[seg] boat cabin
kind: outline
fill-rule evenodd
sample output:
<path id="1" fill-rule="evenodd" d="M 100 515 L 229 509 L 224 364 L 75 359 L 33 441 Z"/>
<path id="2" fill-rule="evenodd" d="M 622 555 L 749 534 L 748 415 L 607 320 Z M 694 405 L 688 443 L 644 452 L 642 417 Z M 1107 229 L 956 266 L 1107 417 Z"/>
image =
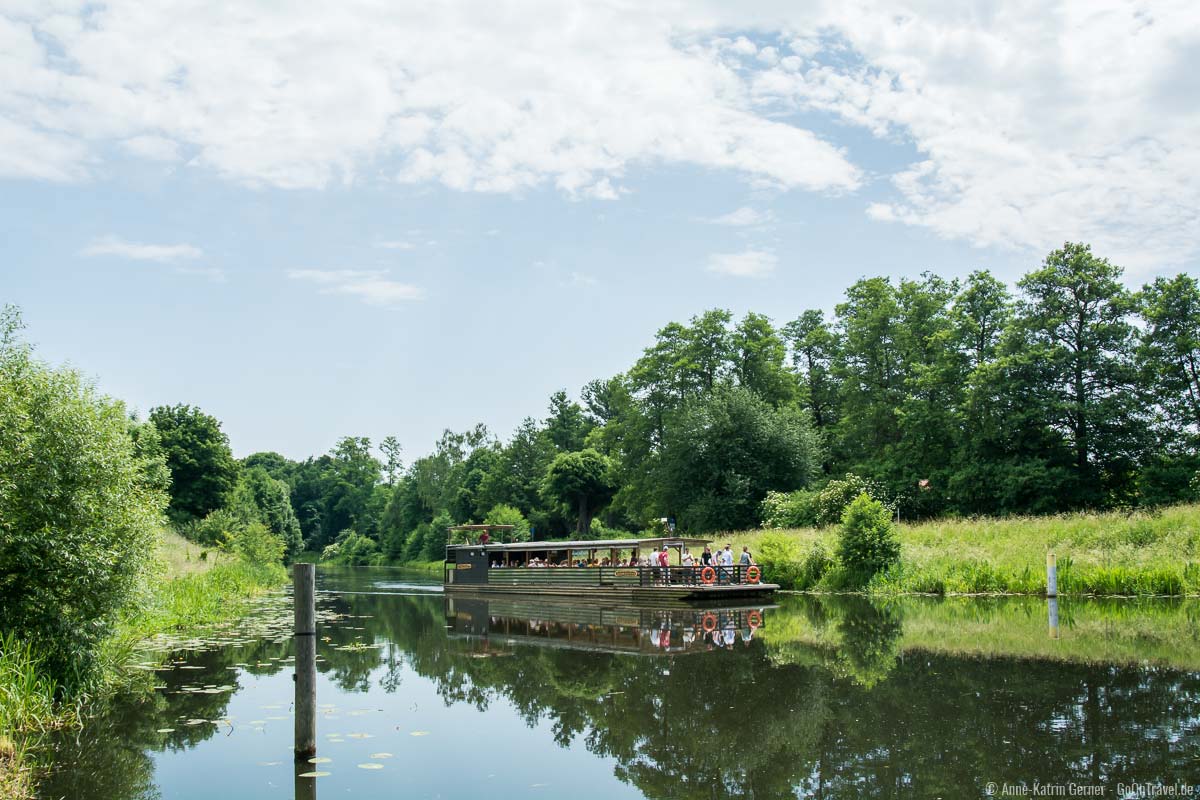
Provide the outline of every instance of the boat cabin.
<path id="1" fill-rule="evenodd" d="M 628 600 L 664 599 L 696 600 L 718 596 L 758 596 L 773 592 L 779 586 L 764 582 L 761 567 L 702 565 L 700 556 L 709 539 L 681 536 L 604 540 L 502 542 L 512 526 L 456 526 L 451 529 L 444 562 L 444 586 L 449 590 L 473 590 L 482 593 L 525 593 Z M 668 566 L 661 566 L 660 553 L 668 553 Z M 685 564 L 685 554 L 690 552 L 692 564 Z M 466 533 L 467 542 L 453 544 Z"/>

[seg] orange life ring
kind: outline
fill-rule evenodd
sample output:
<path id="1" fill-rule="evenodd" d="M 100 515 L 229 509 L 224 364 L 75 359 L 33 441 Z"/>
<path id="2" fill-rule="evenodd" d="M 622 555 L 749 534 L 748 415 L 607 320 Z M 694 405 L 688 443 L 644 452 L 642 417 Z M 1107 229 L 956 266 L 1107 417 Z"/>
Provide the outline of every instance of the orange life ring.
<path id="1" fill-rule="evenodd" d="M 706 613 L 702 619 L 702 628 L 707 633 L 711 633 L 717 629 L 718 621 L 715 615 L 711 613 Z"/>
<path id="2" fill-rule="evenodd" d="M 701 582 L 708 585 L 714 584 L 716 578 L 716 574 L 714 568 L 710 566 L 706 566 L 701 572 Z"/>
<path id="3" fill-rule="evenodd" d="M 760 613 L 757 611 L 751 611 L 747 616 L 747 625 L 753 630 L 761 626 L 762 620 Z"/>
<path id="4" fill-rule="evenodd" d="M 751 565 L 746 572 L 746 578 L 749 583 L 754 584 L 758 584 L 761 576 L 761 571 L 759 567 L 755 565 Z"/>

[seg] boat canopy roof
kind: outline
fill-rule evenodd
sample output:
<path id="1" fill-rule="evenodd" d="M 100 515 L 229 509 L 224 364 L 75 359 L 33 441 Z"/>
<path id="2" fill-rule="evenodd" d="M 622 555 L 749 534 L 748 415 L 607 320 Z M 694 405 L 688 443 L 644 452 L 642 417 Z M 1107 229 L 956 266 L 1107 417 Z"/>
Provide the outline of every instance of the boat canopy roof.
<path id="1" fill-rule="evenodd" d="M 654 538 L 595 540 L 555 541 L 535 541 L 503 544 L 471 545 L 465 544 L 448 546 L 448 550 L 481 548 L 489 552 L 518 551 L 522 552 L 535 551 L 591 550 L 632 549 L 660 548 L 664 545 L 669 547 L 692 546 L 701 546 L 709 543 L 713 540 L 694 537 L 660 537 Z"/>

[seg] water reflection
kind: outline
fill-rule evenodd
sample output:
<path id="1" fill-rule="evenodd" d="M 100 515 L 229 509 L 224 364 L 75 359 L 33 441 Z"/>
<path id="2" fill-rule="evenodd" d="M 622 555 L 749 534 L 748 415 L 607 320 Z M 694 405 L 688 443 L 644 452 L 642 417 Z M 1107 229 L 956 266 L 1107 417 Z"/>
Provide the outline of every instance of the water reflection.
<path id="1" fill-rule="evenodd" d="M 475 656 L 512 654 L 506 645 L 525 644 L 599 652 L 662 655 L 706 652 L 749 645 L 763 623 L 767 608 L 761 604 L 704 608 L 658 608 L 618 607 L 529 600 L 469 598 L 460 595 L 444 598 L 447 626 L 451 638 L 463 638 L 476 644 L 472 651 Z"/>
<path id="2" fill-rule="evenodd" d="M 329 777 L 297 779 L 290 757 L 290 641 L 273 630 L 258 639 L 171 654 L 172 669 L 147 674 L 160 688 L 122 694 L 105 717 L 59 744 L 62 768 L 46 786 L 46 797 L 96 798 L 313 796 L 318 787 L 323 795 L 467 797 L 529 793 L 541 785 L 551 796 L 686 798 L 758 797 L 980 796 L 987 781 L 1114 784 L 1193 777 L 1200 772 L 1200 614 L 1195 603 L 1171 601 L 1103 602 L 1060 601 L 1057 640 L 1047 630 L 1048 606 L 1041 600 L 911 598 L 881 603 L 858 597 L 783 596 L 777 608 L 623 609 L 446 597 L 390 574 L 365 571 L 321 575 L 321 752 L 334 758 Z M 375 772 L 356 768 L 373 750 L 391 750 L 397 757 Z M 211 785 L 194 785 L 199 770 Z"/>

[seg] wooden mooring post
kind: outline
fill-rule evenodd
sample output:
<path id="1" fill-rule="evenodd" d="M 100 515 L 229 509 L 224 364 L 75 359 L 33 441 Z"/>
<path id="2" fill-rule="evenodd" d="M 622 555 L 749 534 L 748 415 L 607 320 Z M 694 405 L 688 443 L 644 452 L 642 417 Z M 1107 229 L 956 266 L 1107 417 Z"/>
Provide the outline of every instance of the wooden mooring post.
<path id="1" fill-rule="evenodd" d="M 295 667 L 295 759 L 306 760 L 316 755 L 316 669 L 315 564 L 293 564 Z"/>

